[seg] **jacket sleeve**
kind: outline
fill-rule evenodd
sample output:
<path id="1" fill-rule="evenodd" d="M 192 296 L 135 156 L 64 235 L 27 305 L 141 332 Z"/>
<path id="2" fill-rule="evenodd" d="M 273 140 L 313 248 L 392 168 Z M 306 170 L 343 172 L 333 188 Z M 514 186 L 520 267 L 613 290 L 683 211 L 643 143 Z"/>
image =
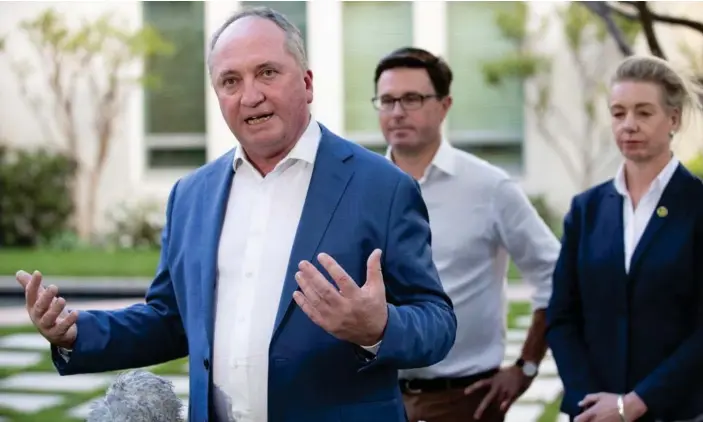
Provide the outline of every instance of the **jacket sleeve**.
<path id="1" fill-rule="evenodd" d="M 131 306 L 124 309 L 112 311 L 80 311 L 77 323 L 77 336 L 69 359 L 64 358 L 55 346 L 51 347 L 53 362 L 60 375 L 102 372 L 154 365 L 182 357 L 187 356 L 187 340 L 181 319 L 169 270 L 169 235 L 171 228 L 171 217 L 177 182 L 169 196 L 166 215 L 166 223 L 162 233 L 162 247 L 156 275 L 146 294 L 145 303 Z"/>
<path id="2" fill-rule="evenodd" d="M 577 416 L 582 410 L 578 404 L 587 394 L 600 392 L 586 354 L 586 346 L 582 335 L 583 319 L 577 269 L 577 265 L 580 231 L 579 206 L 577 200 L 573 200 L 569 211 L 565 217 L 561 250 L 555 268 L 553 278 L 553 290 L 547 310 L 547 339 L 557 365 L 558 371 L 564 385 L 564 396 L 562 400 L 562 410 L 571 416 Z"/>
<path id="3" fill-rule="evenodd" d="M 388 320 L 382 341 L 376 355 L 362 371 L 379 364 L 388 365 L 401 369 L 430 366 L 445 358 L 455 341 L 457 325 L 452 302 L 443 289 L 431 254 L 431 235 L 428 213 L 417 183 L 408 176 L 404 175 L 396 186 L 389 215 L 387 243 L 383 252 L 382 266 L 388 301 Z"/>
<path id="4" fill-rule="evenodd" d="M 675 407 L 682 397 L 685 397 L 687 392 L 699 388 L 703 374 L 703 212 L 698 212 L 694 237 L 694 245 L 692 270 L 696 277 L 697 297 L 696 303 L 697 309 L 694 317 L 692 333 L 676 350 L 647 377 L 634 387 L 634 391 L 646 405 L 648 410 L 647 414 L 659 418 Z M 699 204 L 699 210 L 703 209 L 703 204 Z"/>

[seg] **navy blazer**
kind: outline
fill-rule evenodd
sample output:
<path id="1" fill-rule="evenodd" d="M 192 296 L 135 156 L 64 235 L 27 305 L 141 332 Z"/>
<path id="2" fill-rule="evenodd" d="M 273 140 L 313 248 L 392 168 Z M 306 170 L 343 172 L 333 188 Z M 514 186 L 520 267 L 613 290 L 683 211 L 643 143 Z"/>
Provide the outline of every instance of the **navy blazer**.
<path id="1" fill-rule="evenodd" d="M 648 413 L 637 422 L 683 420 L 703 414 L 703 183 L 679 164 L 658 203 L 669 211 L 664 217 L 654 213 L 633 255 L 629 274 L 625 272 L 623 229 L 623 197 L 617 193 L 611 180 L 576 196 L 565 219 L 561 253 L 555 268 L 552 297 L 547 311 L 548 327 L 547 338 L 565 388 L 561 411 L 573 417 L 582 412 L 577 403 L 587 394 L 599 392 L 625 394 L 634 390 L 648 407 Z"/>
<path id="2" fill-rule="evenodd" d="M 456 320 L 451 301 L 443 289 L 431 255 L 431 235 L 427 211 L 417 182 L 383 157 L 339 137 L 321 125 L 322 134 L 313 172 L 289 262 L 269 350 L 268 414 L 270 422 L 404 422 L 406 417 L 398 382 L 398 369 L 428 366 L 444 359 L 455 341 Z M 79 313 L 77 337 L 70 360 L 65 363 L 52 346 L 55 366 L 62 375 L 97 372 L 151 365 L 190 355 L 189 422 L 208 422 L 215 393 L 211 379 L 211 368 L 217 271 L 217 249 L 234 174 L 233 150 L 177 182 L 169 197 L 160 263 L 153 283 L 146 294 L 146 303 L 115 311 L 87 311 Z M 367 257 L 376 248 L 383 249 L 382 266 L 388 301 L 388 322 L 377 356 L 368 355 L 358 346 L 332 336 L 313 323 L 291 299 L 298 286 L 294 278 L 299 261 L 307 259 L 324 272 L 314 256 L 323 251 L 331 254 L 357 283 L 365 282 Z"/>

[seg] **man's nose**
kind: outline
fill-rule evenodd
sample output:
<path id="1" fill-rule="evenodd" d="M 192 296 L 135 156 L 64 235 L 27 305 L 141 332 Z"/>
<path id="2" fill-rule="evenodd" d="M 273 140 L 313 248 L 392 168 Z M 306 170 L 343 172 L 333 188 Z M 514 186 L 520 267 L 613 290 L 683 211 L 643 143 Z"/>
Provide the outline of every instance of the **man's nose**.
<path id="1" fill-rule="evenodd" d="M 402 106 L 400 102 L 401 101 L 395 101 L 393 104 L 392 108 L 390 110 L 391 115 L 396 118 L 403 117 L 407 114 L 405 110 Z"/>
<path id="2" fill-rule="evenodd" d="M 248 107 L 255 107 L 264 101 L 265 97 L 262 92 L 258 88 L 255 83 L 251 82 L 245 82 L 240 102 L 243 106 Z"/>

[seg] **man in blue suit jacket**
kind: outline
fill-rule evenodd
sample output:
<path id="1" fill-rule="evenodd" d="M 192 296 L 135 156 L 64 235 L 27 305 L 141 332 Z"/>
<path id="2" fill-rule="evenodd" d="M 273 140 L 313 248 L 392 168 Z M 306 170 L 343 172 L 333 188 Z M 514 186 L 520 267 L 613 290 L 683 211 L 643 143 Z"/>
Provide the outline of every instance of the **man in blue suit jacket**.
<path id="1" fill-rule="evenodd" d="M 175 184 L 169 198 L 159 268 L 144 303 L 113 312 L 68 311 L 55 286 L 41 287 L 41 275 L 18 274 L 18 280 L 26 289 L 29 314 L 39 331 L 51 342 L 55 365 L 61 374 L 88 373 L 151 365 L 190 355 L 190 421 L 315 422 L 340 421 L 393 422 L 406 420 L 397 380 L 397 369 L 432 365 L 445 357 L 455 339 L 456 319 L 432 261 L 427 211 L 415 182 L 382 157 L 333 134 L 310 117 L 308 106 L 312 99 L 312 73 L 307 69 L 301 34 L 281 15 L 269 9 L 250 9 L 231 17 L 213 39 L 209 63 L 213 85 L 225 119 L 242 145 Z"/>

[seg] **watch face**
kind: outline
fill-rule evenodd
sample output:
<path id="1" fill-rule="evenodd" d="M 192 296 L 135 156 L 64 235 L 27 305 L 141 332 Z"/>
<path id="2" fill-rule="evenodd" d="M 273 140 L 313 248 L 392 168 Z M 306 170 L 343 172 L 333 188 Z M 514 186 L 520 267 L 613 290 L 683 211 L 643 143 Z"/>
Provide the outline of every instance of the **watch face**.
<path id="1" fill-rule="evenodd" d="M 522 368 L 522 370 L 525 376 L 529 377 L 533 377 L 537 375 L 538 368 L 537 367 L 533 362 L 525 362 Z"/>

